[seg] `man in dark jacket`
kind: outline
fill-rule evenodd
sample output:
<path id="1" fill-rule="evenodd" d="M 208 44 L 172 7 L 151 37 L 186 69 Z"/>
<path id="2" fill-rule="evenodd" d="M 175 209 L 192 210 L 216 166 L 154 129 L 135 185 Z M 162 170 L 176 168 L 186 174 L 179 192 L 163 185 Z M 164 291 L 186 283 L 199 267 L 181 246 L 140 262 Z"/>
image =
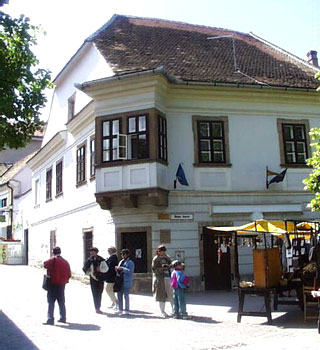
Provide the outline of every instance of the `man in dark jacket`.
<path id="1" fill-rule="evenodd" d="M 109 268 L 108 272 L 106 274 L 106 279 L 105 277 L 106 285 L 106 291 L 112 303 L 110 306 L 110 308 L 118 309 L 118 302 L 114 292 L 115 277 L 116 273 L 115 268 L 118 264 L 118 258 L 116 254 L 116 247 L 112 246 L 108 248 L 109 257 L 106 261 L 107 264 Z"/>
<path id="2" fill-rule="evenodd" d="M 47 274 L 51 276 L 51 285 L 48 290 L 47 294 L 48 306 L 48 318 L 45 324 L 52 325 L 54 324 L 54 311 L 55 301 L 57 301 L 59 306 L 60 316 L 59 322 L 66 323 L 65 293 L 65 284 L 68 283 L 69 279 L 71 276 L 71 272 L 69 263 L 61 257 L 61 251 L 60 247 L 54 247 L 52 253 L 53 251 L 53 257 L 50 259 L 44 262 L 44 266 L 47 270 Z"/>

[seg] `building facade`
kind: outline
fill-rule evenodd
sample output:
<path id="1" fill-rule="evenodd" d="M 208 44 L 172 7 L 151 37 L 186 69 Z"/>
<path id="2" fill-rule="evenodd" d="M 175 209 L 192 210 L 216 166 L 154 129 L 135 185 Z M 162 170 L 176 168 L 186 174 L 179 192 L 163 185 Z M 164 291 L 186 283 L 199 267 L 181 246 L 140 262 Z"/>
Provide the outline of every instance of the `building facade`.
<path id="1" fill-rule="evenodd" d="M 79 274 L 89 246 L 96 245 L 104 256 L 109 245 L 115 244 L 118 249 L 129 248 L 136 265 L 136 289 L 151 289 L 151 261 L 156 247 L 161 243 L 167 246 L 169 255 L 184 260 L 194 290 L 232 288 L 232 244 L 227 244 L 223 254 L 223 264 L 218 264 L 217 251 L 218 241 L 205 227 L 239 225 L 257 219 L 274 219 L 317 220 L 318 216 L 307 208 L 312 195 L 304 191 L 302 181 L 310 173 L 305 161 L 311 154 L 308 130 L 320 124 L 319 99 L 315 91 L 317 83 L 313 78 L 316 68 L 253 35 L 173 22 L 116 15 L 103 27 L 89 38 L 56 78 L 56 92 L 43 146 L 40 152 L 28 162 L 33 172 L 33 214 L 29 230 L 30 239 L 29 262 L 38 264 L 46 258 L 54 245 L 59 244 L 70 262 L 74 273 Z M 248 274 L 252 271 L 248 247 L 240 247 L 240 272 Z M 283 182 L 266 186 L 266 167 L 277 172 L 287 169 Z"/>

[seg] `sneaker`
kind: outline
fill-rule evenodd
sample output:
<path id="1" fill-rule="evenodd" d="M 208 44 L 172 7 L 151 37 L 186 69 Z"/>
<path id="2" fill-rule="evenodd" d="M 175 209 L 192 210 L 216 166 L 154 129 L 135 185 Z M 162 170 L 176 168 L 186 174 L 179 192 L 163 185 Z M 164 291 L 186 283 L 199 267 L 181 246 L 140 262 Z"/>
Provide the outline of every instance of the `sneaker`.
<path id="1" fill-rule="evenodd" d="M 66 323 L 66 319 L 59 318 L 61 319 L 58 320 L 58 322 L 62 323 Z"/>
<path id="2" fill-rule="evenodd" d="M 98 314 L 103 314 L 103 312 L 99 309 L 97 309 L 96 312 Z"/>
<path id="3" fill-rule="evenodd" d="M 123 311 L 122 310 L 118 310 L 114 313 L 117 315 L 122 315 L 123 313 Z"/>
<path id="4" fill-rule="evenodd" d="M 44 325 L 54 325 L 54 320 L 53 319 L 49 319 L 44 323 L 42 324 Z"/>
<path id="5" fill-rule="evenodd" d="M 124 311 L 123 314 L 126 315 L 130 315 L 130 312 L 128 311 Z"/>
<path id="6" fill-rule="evenodd" d="M 115 304 L 113 303 L 109 306 L 107 307 L 110 309 L 114 309 L 115 308 Z"/>
<path id="7" fill-rule="evenodd" d="M 183 314 L 182 319 L 186 320 L 190 320 L 192 318 L 188 315 L 184 315 Z"/>
<path id="8" fill-rule="evenodd" d="M 166 312 L 162 312 L 161 315 L 162 318 L 168 318 L 168 314 Z"/>
<path id="9" fill-rule="evenodd" d="M 174 313 L 172 317 L 175 319 L 178 319 L 179 317 L 179 315 L 175 314 Z"/>
<path id="10" fill-rule="evenodd" d="M 114 304 L 114 305 L 113 309 L 117 311 L 118 310 L 119 310 L 118 304 Z"/>

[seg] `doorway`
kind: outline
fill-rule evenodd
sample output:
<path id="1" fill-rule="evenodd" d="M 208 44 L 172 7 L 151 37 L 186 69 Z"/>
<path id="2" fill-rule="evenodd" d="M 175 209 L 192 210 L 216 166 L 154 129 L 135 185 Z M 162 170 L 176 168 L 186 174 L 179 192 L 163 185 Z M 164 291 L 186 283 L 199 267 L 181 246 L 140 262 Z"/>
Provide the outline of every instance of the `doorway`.
<path id="1" fill-rule="evenodd" d="M 90 229 L 90 231 L 84 231 L 83 234 L 83 238 L 84 256 L 84 261 L 86 261 L 90 256 L 90 249 L 92 248 L 93 244 L 93 233 Z"/>
<path id="2" fill-rule="evenodd" d="M 218 255 L 218 251 L 220 243 L 219 236 L 211 230 L 204 227 L 203 230 L 203 247 L 204 267 L 205 289 L 208 290 L 231 290 L 231 260 L 230 247 L 225 246 L 219 262 Z"/>
<path id="3" fill-rule="evenodd" d="M 147 245 L 147 232 L 121 232 L 121 249 L 125 248 L 130 250 L 130 258 L 134 261 L 135 265 L 135 273 L 148 273 Z"/>

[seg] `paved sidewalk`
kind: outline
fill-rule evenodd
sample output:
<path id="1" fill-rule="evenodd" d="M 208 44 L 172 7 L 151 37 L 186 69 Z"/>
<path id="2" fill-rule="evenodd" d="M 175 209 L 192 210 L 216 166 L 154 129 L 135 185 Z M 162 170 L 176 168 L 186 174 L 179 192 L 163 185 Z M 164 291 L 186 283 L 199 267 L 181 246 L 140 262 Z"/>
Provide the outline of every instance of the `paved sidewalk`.
<path id="1" fill-rule="evenodd" d="M 273 325 L 268 325 L 265 317 L 242 317 L 241 323 L 237 323 L 238 298 L 236 292 L 223 292 L 187 293 L 187 308 L 192 320 L 161 319 L 158 306 L 151 295 L 130 295 L 132 314 L 128 316 L 117 316 L 107 308 L 108 300 L 105 292 L 103 296 L 103 315 L 97 315 L 94 310 L 90 287 L 77 281 L 71 281 L 66 287 L 67 324 L 59 324 L 48 326 L 42 324 L 46 319 L 47 306 L 46 293 L 41 287 L 43 271 L 34 267 L 0 265 L 1 286 L 0 291 L 0 350 L 57 350 L 74 349 L 79 350 L 96 348 L 107 349 L 163 349 L 191 349 L 203 350 L 238 349 L 248 350 L 265 349 L 283 350 L 300 348 L 306 350 L 320 349 L 320 337 L 315 323 L 303 324 L 303 313 L 295 306 L 279 305 L 279 310 L 272 313 Z M 246 300 L 245 308 L 257 311 L 263 308 L 263 298 L 251 297 Z M 56 320 L 58 317 L 58 310 L 56 305 Z"/>

